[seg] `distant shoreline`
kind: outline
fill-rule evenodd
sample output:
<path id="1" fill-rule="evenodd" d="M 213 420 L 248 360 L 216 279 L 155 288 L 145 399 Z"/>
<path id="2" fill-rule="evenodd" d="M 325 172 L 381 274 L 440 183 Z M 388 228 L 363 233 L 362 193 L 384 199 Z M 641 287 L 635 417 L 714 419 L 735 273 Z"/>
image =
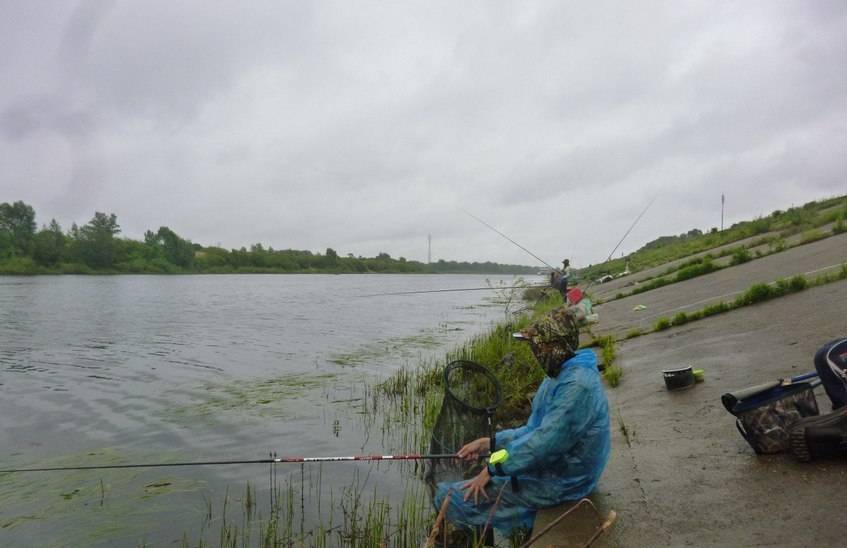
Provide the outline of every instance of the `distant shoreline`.
<path id="1" fill-rule="evenodd" d="M 335 272 L 305 271 L 301 272 L 283 271 L 228 271 L 206 272 L 199 271 L 195 272 L 146 272 L 116 271 L 68 272 L 8 272 L 0 270 L 0 277 L 28 277 L 43 276 L 47 277 L 60 276 L 184 276 L 207 275 L 211 276 L 222 275 L 394 275 L 398 274 L 407 275 L 475 275 L 506 276 L 537 275 L 517 272 L 485 272 L 467 271 L 445 272 L 392 272 L 388 271 L 378 272 Z"/>

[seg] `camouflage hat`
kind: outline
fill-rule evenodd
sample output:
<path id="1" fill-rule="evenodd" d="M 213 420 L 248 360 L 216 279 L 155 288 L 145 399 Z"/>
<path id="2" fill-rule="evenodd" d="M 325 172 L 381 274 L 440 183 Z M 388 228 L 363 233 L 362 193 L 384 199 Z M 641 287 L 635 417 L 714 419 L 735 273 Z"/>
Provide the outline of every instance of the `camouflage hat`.
<path id="1" fill-rule="evenodd" d="M 572 310 L 562 306 L 552 311 L 518 333 L 514 334 L 515 338 L 526 340 L 530 343 L 534 354 L 540 363 L 550 375 L 556 375 L 561 364 L 572 357 L 579 347 L 579 329 L 577 320 Z"/>

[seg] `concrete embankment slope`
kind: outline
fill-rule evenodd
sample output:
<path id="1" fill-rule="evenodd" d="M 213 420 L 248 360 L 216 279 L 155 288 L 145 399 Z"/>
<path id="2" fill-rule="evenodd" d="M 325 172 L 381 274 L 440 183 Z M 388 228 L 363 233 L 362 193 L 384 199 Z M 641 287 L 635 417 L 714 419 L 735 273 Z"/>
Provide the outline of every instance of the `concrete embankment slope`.
<path id="1" fill-rule="evenodd" d="M 619 292 L 628 293 L 634 288 L 636 283 L 663 275 L 666 271 L 678 268 L 686 262 L 694 258 L 702 257 L 708 254 L 715 256 L 726 250 L 738 247 L 749 247 L 752 243 L 769 236 L 777 237 L 777 233 L 766 233 L 733 242 L 697 253 L 636 272 L 627 276 L 615 279 L 606 283 L 592 286 L 591 291 L 595 298 L 602 300 L 608 300 Z"/>
<path id="2" fill-rule="evenodd" d="M 612 415 L 613 452 L 597 493 L 592 497 L 604 511 L 614 509 L 619 520 L 597 546 L 842 546 L 847 535 L 847 522 L 838 511 L 847 496 L 847 460 L 800 464 L 790 455 L 757 456 L 736 431 L 733 418 L 721 405 L 720 396 L 727 391 L 813 370 L 812 357 L 819 345 L 847 333 L 847 279 L 656 333 L 620 342 L 618 362 L 625 371 L 620 387 L 607 389 Z M 697 279 L 673 285 L 639 296 L 653 308 L 680 306 L 706 297 L 743 289 L 757 281 L 767 281 L 845 261 L 845 234 Z M 684 392 L 667 392 L 660 370 L 684 365 L 705 369 L 706 381 Z M 585 523 L 566 521 L 540 542 L 539 546 L 576 546 L 585 539 Z M 536 531 L 557 516 L 562 509 L 542 511 L 536 523 Z M 629 330 L 626 320 L 604 311 L 612 304 L 601 307 L 601 315 L 613 316 L 615 331 Z M 828 412 L 831 404 L 821 388 L 815 390 L 822 413 Z M 631 310 L 632 300 L 622 310 Z"/>
<path id="3" fill-rule="evenodd" d="M 601 321 L 591 329 L 596 334 L 613 334 L 620 338 L 633 329 L 647 330 L 662 316 L 670 318 L 679 311 L 692 312 L 720 301 L 732 301 L 739 294 L 755 283 L 768 283 L 780 278 L 786 278 L 799 274 L 818 272 L 827 267 L 838 268 L 847 261 L 847 232 L 812 243 L 793 248 L 739 265 L 723 269 L 713 273 L 613 301 L 595 307 Z M 632 309 L 637 305 L 644 305 L 647 309 L 636 312 Z"/>
<path id="4" fill-rule="evenodd" d="M 627 294 L 633 290 L 640 282 L 661 276 L 670 270 L 675 270 L 691 259 L 711 255 L 716 258 L 722 252 L 744 246 L 753 256 L 757 252 L 765 254 L 770 253 L 770 244 L 751 246 L 756 242 L 768 238 L 779 238 L 779 232 L 769 232 L 726 244 L 636 272 L 630 275 L 616 279 L 606 283 L 592 286 L 591 291 L 596 300 L 609 300 L 619 293 Z M 792 247 L 801 243 L 806 236 L 806 233 L 800 233 L 786 237 L 783 242 L 786 247 Z M 819 233 L 829 235 L 833 232 L 836 223 L 829 223 L 814 230 Z M 724 266 L 731 262 L 731 256 L 727 255 L 714 260 L 715 265 Z"/>

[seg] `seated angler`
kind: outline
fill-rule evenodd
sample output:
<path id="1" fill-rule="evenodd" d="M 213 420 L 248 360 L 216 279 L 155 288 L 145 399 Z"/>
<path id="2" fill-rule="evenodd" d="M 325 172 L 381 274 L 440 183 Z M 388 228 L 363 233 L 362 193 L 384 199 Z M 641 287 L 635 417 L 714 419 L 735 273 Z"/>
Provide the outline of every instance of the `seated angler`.
<path id="1" fill-rule="evenodd" d="M 492 454 L 489 465 L 470 481 L 438 484 L 433 503 L 438 510 L 449 490 L 451 499 L 446 511 L 446 519 L 455 526 L 468 530 L 479 529 L 485 525 L 495 501 L 503 486 L 501 498 L 491 522 L 502 534 L 531 529 L 538 509 L 578 500 L 590 494 L 595 488 L 609 456 L 610 440 L 608 405 L 598 372 L 596 357 L 590 349 L 579 350 L 579 331 L 574 315 L 562 306 L 514 336 L 528 342 L 536 359 L 546 374 L 532 402 L 531 416 L 523 427 L 496 432 L 496 452 Z M 481 438 L 464 445 L 457 454 L 468 461 L 476 459 L 489 448 L 490 438 Z"/>

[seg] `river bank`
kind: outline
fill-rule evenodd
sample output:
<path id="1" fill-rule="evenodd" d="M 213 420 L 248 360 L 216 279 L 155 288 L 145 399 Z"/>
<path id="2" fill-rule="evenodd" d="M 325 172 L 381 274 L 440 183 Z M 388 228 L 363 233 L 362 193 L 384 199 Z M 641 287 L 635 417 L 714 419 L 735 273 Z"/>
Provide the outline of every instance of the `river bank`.
<path id="1" fill-rule="evenodd" d="M 847 279 L 843 279 L 847 236 L 842 234 L 709 274 L 596 306 L 601 321 L 592 328 L 596 335 L 619 338 L 617 359 L 625 373 L 618 388 L 607 392 L 613 416 L 611 457 L 593 500 L 603 511 L 616 510 L 618 518 L 609 535 L 600 539 L 596 546 L 837 546 L 847 532 L 843 522 L 829 520 L 832 501 L 839 499 L 847 470 L 840 460 L 799 463 L 790 455 L 756 455 L 736 430 L 734 418 L 723 407 L 719 398 L 726 392 L 814 370 L 812 359 L 816 350 L 827 341 L 844 336 L 843 302 L 847 301 Z M 778 280 L 803 276 L 810 281 L 826 275 L 826 283 L 689 322 L 674 323 L 673 316 L 744 296 L 754 284 L 767 296 L 763 287 L 779 288 Z M 687 366 L 705 370 L 705 381 L 683 392 L 667 392 L 661 370 Z M 545 541 L 558 546 L 580 546 L 580 523 L 566 521 L 549 533 Z M 558 508 L 539 513 L 536 528 L 552 522 L 563 510 Z M 821 414 L 829 411 L 831 403 L 821 387 L 815 391 Z M 663 330 L 650 329 L 661 318 L 671 319 Z M 645 331 L 643 336 L 626 338 L 634 330 Z M 597 518 L 589 516 L 592 528 Z"/>

